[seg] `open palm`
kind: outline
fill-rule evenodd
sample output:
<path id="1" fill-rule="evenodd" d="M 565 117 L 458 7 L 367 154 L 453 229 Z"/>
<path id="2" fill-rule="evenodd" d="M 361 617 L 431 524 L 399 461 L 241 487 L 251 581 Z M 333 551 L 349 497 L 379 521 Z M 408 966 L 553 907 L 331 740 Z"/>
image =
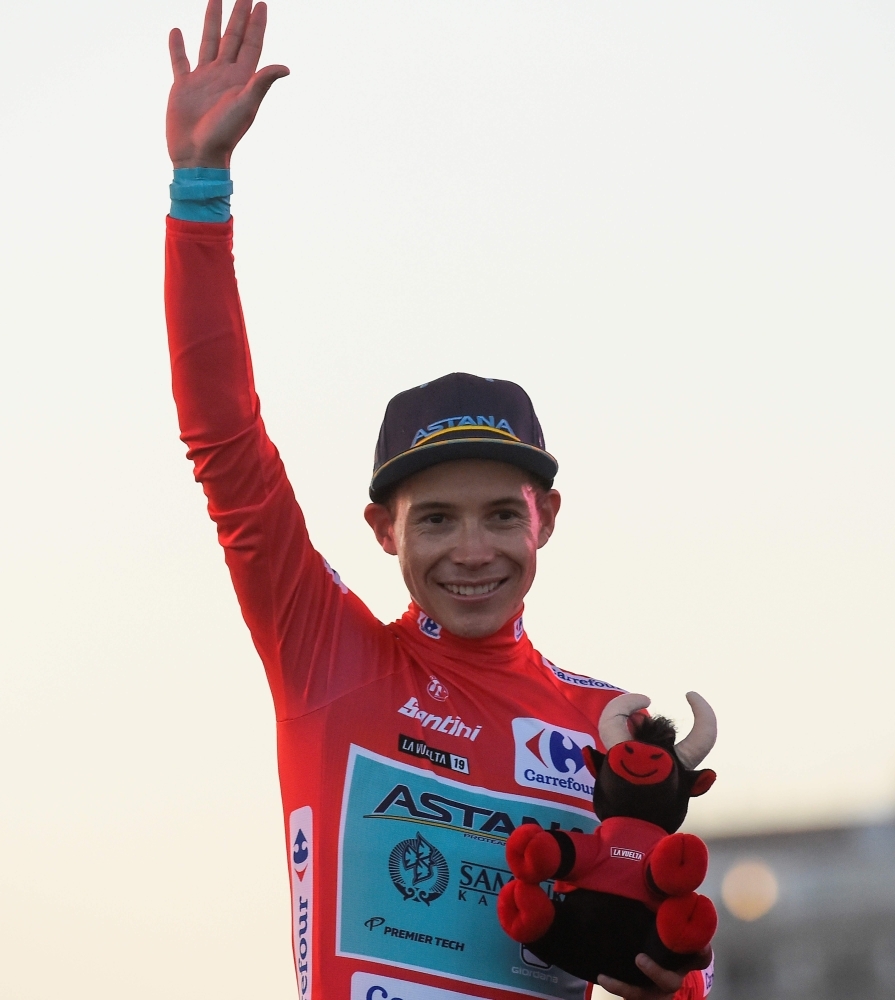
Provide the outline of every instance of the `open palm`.
<path id="1" fill-rule="evenodd" d="M 169 96 L 166 123 L 168 149 L 174 167 L 228 167 L 233 149 L 251 125 L 265 95 L 275 80 L 289 74 L 287 66 L 271 65 L 257 70 L 263 44 L 267 15 L 266 3 L 260 2 L 252 8 L 252 0 L 236 0 L 225 33 L 221 36 L 222 0 L 208 0 L 197 66 L 191 71 L 181 31 L 175 28 L 170 34 L 169 44 L 174 80 Z"/>

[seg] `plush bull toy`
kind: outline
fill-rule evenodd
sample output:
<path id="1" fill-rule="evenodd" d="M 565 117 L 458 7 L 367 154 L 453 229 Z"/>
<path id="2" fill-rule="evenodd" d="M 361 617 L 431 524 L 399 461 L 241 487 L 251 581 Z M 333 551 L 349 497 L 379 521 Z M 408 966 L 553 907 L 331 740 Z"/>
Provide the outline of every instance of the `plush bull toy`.
<path id="1" fill-rule="evenodd" d="M 710 899 L 695 892 L 705 877 L 708 860 L 707 846 L 697 836 L 676 832 L 683 823 L 691 797 L 705 794 L 717 777 L 712 770 L 695 770 L 713 747 L 717 731 L 714 712 L 701 696 L 692 691 L 686 695 L 695 717 L 691 733 L 675 746 L 675 724 L 660 716 L 651 718 L 642 713 L 651 700 L 640 694 L 622 694 L 606 705 L 597 730 L 607 752 L 585 747 L 584 760 L 594 779 L 593 804 L 601 824 L 593 834 L 546 830 L 531 822 L 516 829 L 507 841 L 506 854 L 515 879 L 504 885 L 498 900 L 498 917 L 505 932 L 541 959 L 591 983 L 602 973 L 634 985 L 652 985 L 633 960 L 643 951 L 665 969 L 680 970 L 713 939 L 718 917 Z M 538 883 L 555 880 L 553 900 Z"/>

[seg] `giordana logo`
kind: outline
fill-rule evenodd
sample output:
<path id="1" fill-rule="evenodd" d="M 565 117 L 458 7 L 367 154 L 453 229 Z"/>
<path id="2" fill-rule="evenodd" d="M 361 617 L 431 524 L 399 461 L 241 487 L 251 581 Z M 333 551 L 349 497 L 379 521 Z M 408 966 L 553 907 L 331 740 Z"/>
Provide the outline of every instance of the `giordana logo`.
<path id="1" fill-rule="evenodd" d="M 310 806 L 304 806 L 290 813 L 290 828 L 292 877 L 293 939 L 297 979 L 300 1000 L 312 1000 L 313 920 L 313 813 Z"/>
<path id="2" fill-rule="evenodd" d="M 418 626 L 421 632 L 431 638 L 437 640 L 441 639 L 441 625 L 421 611 L 418 617 Z"/>
<path id="3" fill-rule="evenodd" d="M 458 427 L 488 427 L 506 432 L 516 438 L 516 436 L 512 428 L 506 420 L 502 418 L 496 421 L 494 416 L 476 416 L 465 415 L 461 416 L 446 417 L 429 425 L 425 428 L 420 428 L 416 433 L 411 444 L 411 448 L 436 433 Z"/>
<path id="4" fill-rule="evenodd" d="M 398 709 L 398 713 L 413 719 L 420 719 L 422 728 L 430 727 L 433 732 L 438 732 L 450 736 L 464 737 L 474 742 L 482 729 L 481 725 L 474 728 L 465 724 L 459 716 L 455 717 L 451 715 L 443 716 L 430 713 L 425 709 L 421 708 L 416 697 L 411 697 L 403 706 Z"/>
<path id="5" fill-rule="evenodd" d="M 524 945 L 520 945 L 520 958 L 525 964 L 535 968 L 544 969 L 552 968 L 550 964 L 541 959 L 532 952 Z"/>
<path id="6" fill-rule="evenodd" d="M 563 682 L 577 687 L 621 692 L 626 694 L 625 690 L 598 679 L 562 670 L 542 655 L 542 662 L 554 675 L 558 679 Z"/>
<path id="7" fill-rule="evenodd" d="M 310 847 L 306 836 L 303 830 L 299 829 L 293 841 L 292 850 L 292 854 L 293 870 L 300 880 L 303 880 L 305 874 L 310 864 Z"/>
<path id="8" fill-rule="evenodd" d="M 515 718 L 512 723 L 515 745 L 515 779 L 517 784 L 527 787 L 560 791 L 576 797 L 591 800 L 593 792 L 592 780 L 585 767 L 582 747 L 594 745 L 594 738 L 588 734 L 559 727 L 535 718 Z"/>
<path id="9" fill-rule="evenodd" d="M 610 850 L 610 856 L 613 858 L 617 858 L 635 861 L 639 862 L 643 860 L 644 856 L 642 852 L 636 850 L 613 847 Z"/>
<path id="10" fill-rule="evenodd" d="M 395 845 L 390 854 L 388 865 L 389 874 L 394 885 L 406 901 L 411 900 L 429 905 L 443 895 L 449 883 L 449 869 L 444 855 L 418 832 L 416 838 L 404 840 Z"/>
<path id="11" fill-rule="evenodd" d="M 427 689 L 427 693 L 434 699 L 440 702 L 446 701 L 449 696 L 448 688 L 437 678 L 433 675 L 430 675 L 430 680 Z"/>

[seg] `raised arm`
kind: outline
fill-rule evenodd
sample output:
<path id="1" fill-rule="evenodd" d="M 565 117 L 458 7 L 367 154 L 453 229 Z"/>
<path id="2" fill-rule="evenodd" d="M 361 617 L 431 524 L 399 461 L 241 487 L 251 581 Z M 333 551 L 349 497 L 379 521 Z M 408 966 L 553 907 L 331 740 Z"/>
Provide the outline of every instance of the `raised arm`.
<path id="1" fill-rule="evenodd" d="M 167 224 L 165 295 L 173 387 L 182 437 L 208 501 L 244 617 L 266 668 L 280 718 L 301 714 L 363 682 L 374 658 L 362 654 L 386 633 L 360 601 L 344 587 L 310 543 L 302 515 L 277 452 L 265 430 L 254 385 L 250 354 L 234 270 L 229 202 L 218 195 L 229 190 L 229 160 L 234 147 L 249 128 L 270 85 L 289 71 L 281 65 L 257 70 L 265 29 L 266 5 L 237 0 L 225 33 L 221 38 L 221 1 L 209 0 L 198 64 L 190 71 L 180 31 L 171 32 L 170 45 L 174 77 L 167 114 L 167 140 L 175 170 L 174 197 L 186 192 Z M 204 221 L 203 190 L 219 221 Z"/>
<path id="2" fill-rule="evenodd" d="M 192 449 L 198 478 L 205 486 L 213 512 L 260 502 L 274 470 L 269 468 L 253 483 L 244 476 L 222 475 L 213 463 L 208 467 L 209 450 L 232 440 L 256 424 L 263 435 L 231 253 L 231 230 L 227 213 L 219 226 L 191 225 L 189 221 L 170 221 L 166 265 L 166 301 L 174 387 L 183 440 Z M 225 33 L 221 36 L 222 0 L 208 0 L 197 66 L 191 70 L 179 28 L 170 32 L 169 45 L 174 80 L 169 97 L 166 119 L 167 144 L 177 180 L 180 171 L 189 170 L 191 180 L 198 167 L 225 175 L 233 151 L 254 120 L 263 98 L 275 80 L 289 72 L 286 66 L 272 65 L 258 71 L 268 12 L 263 2 L 252 8 L 251 0 L 236 0 Z M 256 441 L 268 466 L 276 457 L 267 439 Z"/>
<path id="3" fill-rule="evenodd" d="M 263 502 L 284 476 L 275 450 L 267 438 L 261 422 L 231 252 L 232 229 L 227 211 L 222 225 L 168 219 L 165 295 L 174 392 L 182 435 L 209 500 L 212 516 Z M 175 187 L 184 186 L 184 169 L 195 187 L 196 167 L 226 178 L 233 149 L 252 124 L 262 100 L 275 79 L 288 73 L 286 66 L 269 66 L 257 71 L 266 27 L 266 5 L 260 2 L 252 9 L 251 0 L 236 0 L 225 34 L 221 36 L 222 0 L 208 0 L 197 67 L 191 71 L 179 28 L 171 31 L 169 43 L 174 80 L 170 93 L 166 119 L 167 142 L 175 172 Z M 219 179 L 212 189 L 223 190 Z"/>

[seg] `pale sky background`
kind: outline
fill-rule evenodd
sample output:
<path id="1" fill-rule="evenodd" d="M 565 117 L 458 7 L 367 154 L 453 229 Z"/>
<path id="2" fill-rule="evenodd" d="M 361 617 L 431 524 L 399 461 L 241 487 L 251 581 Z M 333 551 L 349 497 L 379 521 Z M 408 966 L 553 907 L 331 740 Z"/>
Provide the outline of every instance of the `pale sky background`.
<path id="1" fill-rule="evenodd" d="M 381 554 L 361 517 L 378 423 L 391 394 L 454 369 L 520 381 L 531 393 L 560 468 L 563 514 L 530 598 L 525 622 L 536 645 L 557 664 L 652 694 L 655 707 L 686 721 L 684 690 L 698 688 L 717 708 L 716 788 L 692 807 L 692 829 L 714 832 L 884 818 L 895 810 L 893 432 L 892 272 L 895 261 L 895 6 L 881 2 L 692 3 L 434 0 L 411 2 L 272 2 L 267 60 L 290 64 L 234 160 L 237 264 L 267 423 L 282 452 L 318 547 L 382 619 L 400 615 L 406 601 L 396 562 Z M 0 996 L 14 1000 L 293 998 L 286 878 L 270 699 L 177 432 L 169 385 L 161 296 L 163 227 L 169 172 L 164 143 L 168 28 L 182 26 L 194 57 L 203 8 L 200 0 L 45 2 L 10 4 L 0 42 L 3 220 L 3 541 L 0 727 Z"/>

